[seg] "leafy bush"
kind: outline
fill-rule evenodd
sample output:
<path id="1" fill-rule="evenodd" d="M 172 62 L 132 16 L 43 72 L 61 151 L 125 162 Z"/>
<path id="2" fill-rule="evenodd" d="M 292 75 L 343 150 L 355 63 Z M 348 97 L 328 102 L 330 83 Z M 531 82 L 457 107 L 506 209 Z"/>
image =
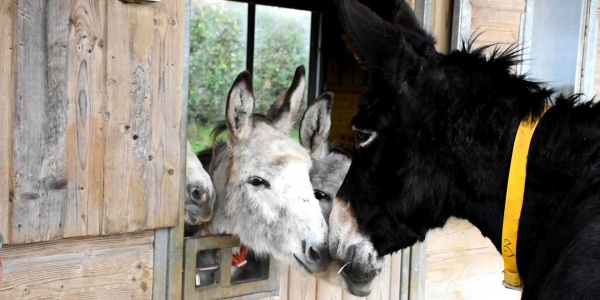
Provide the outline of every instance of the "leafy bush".
<path id="1" fill-rule="evenodd" d="M 188 118 L 188 136 L 196 152 L 210 146 L 209 132 L 219 121 L 224 119 L 226 99 L 230 86 L 237 75 L 246 68 L 246 40 L 247 4 L 210 0 L 192 0 L 192 10 L 190 38 L 190 60 Z M 258 6 L 256 12 L 256 22 L 254 68 L 254 89 L 256 100 L 255 111 L 266 113 L 270 104 L 290 85 L 296 66 L 303 64 L 307 67 L 309 54 L 310 20 L 308 13 L 298 15 L 286 10 Z"/>

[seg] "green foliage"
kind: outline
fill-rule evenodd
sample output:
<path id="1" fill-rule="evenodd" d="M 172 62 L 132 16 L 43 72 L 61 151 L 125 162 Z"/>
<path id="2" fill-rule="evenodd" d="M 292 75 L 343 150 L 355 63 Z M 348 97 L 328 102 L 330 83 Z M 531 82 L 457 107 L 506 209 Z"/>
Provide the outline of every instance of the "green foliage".
<path id="1" fill-rule="evenodd" d="M 198 123 L 206 125 L 212 125 L 223 118 L 224 114 L 226 96 L 235 76 L 245 68 L 245 34 L 242 27 L 243 21 L 243 16 L 230 9 L 229 5 L 222 3 L 206 3 L 193 1 L 190 34 L 190 63 L 188 115 L 190 123 Z"/>
<path id="2" fill-rule="evenodd" d="M 256 12 L 255 56 L 254 63 L 254 71 L 257 75 L 254 80 L 254 90 L 257 100 L 256 107 L 257 111 L 267 111 L 270 105 L 277 97 L 288 88 L 291 83 L 296 67 L 303 64 L 308 69 L 308 48 L 310 41 L 310 17 L 306 20 L 278 14 L 279 10 L 259 7 Z"/>
<path id="3" fill-rule="evenodd" d="M 211 146 L 210 135 L 211 129 L 224 118 L 227 93 L 236 76 L 245 69 L 246 59 L 246 37 L 247 5 L 225 1 L 205 0 L 193 0 L 190 37 L 190 62 L 188 116 L 188 136 L 195 151 Z M 256 19 L 254 66 L 254 91 L 256 100 L 255 111 L 265 113 L 271 104 L 291 83 L 296 67 L 302 64 L 308 67 L 310 32 L 310 13 L 277 9 L 269 7 L 257 6 Z"/>

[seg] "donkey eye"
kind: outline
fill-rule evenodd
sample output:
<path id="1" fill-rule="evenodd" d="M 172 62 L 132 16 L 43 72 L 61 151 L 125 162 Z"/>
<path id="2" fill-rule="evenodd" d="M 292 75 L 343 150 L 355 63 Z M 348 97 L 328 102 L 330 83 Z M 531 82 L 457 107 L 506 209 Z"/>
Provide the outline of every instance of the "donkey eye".
<path id="1" fill-rule="evenodd" d="M 361 129 L 360 130 L 354 127 L 353 126 L 353 131 L 356 145 L 360 147 L 365 147 L 375 139 L 377 135 L 376 131 L 365 130 Z"/>
<path id="2" fill-rule="evenodd" d="M 316 199 L 320 201 L 323 200 L 331 201 L 331 197 L 326 194 L 323 192 L 319 190 L 315 190 L 314 195 Z"/>
<path id="3" fill-rule="evenodd" d="M 255 176 L 248 178 L 248 183 L 249 183 L 254 186 L 258 187 L 259 186 L 263 186 L 267 188 L 271 186 L 270 185 L 269 182 L 259 177 Z"/>
<path id="4" fill-rule="evenodd" d="M 360 143 L 366 141 L 369 137 L 370 136 L 366 133 L 358 131 L 355 131 L 355 137 L 357 141 L 358 142 Z"/>

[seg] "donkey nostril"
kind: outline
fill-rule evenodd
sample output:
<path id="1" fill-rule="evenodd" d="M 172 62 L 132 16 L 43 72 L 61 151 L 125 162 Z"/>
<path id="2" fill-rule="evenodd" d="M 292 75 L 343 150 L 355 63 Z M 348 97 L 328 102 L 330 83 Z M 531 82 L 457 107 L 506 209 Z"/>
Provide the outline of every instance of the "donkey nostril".
<path id="1" fill-rule="evenodd" d="M 200 189 L 199 188 L 194 186 L 191 186 L 188 188 L 188 192 L 189 194 L 192 199 L 197 201 L 202 202 L 206 200 L 206 195 L 202 193 Z"/>
<path id="2" fill-rule="evenodd" d="M 309 247 L 308 259 L 313 262 L 315 262 L 319 261 L 320 257 L 319 253 L 312 248 L 314 247 Z"/>

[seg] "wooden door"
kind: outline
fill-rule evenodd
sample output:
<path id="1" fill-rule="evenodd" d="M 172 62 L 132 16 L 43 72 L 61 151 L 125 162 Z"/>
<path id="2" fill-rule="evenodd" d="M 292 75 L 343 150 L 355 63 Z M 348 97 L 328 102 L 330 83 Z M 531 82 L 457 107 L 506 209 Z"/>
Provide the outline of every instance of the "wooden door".
<path id="1" fill-rule="evenodd" d="M 183 66 L 185 0 L 172 0 L 146 4 L 129 4 L 116 0 L 72 0 L 66 1 L 0 0 L 0 164 L 0 231 L 6 244 L 19 244 L 52 240 L 69 237 L 103 235 L 175 226 L 178 222 L 179 186 L 181 171 L 181 141 Z"/>

